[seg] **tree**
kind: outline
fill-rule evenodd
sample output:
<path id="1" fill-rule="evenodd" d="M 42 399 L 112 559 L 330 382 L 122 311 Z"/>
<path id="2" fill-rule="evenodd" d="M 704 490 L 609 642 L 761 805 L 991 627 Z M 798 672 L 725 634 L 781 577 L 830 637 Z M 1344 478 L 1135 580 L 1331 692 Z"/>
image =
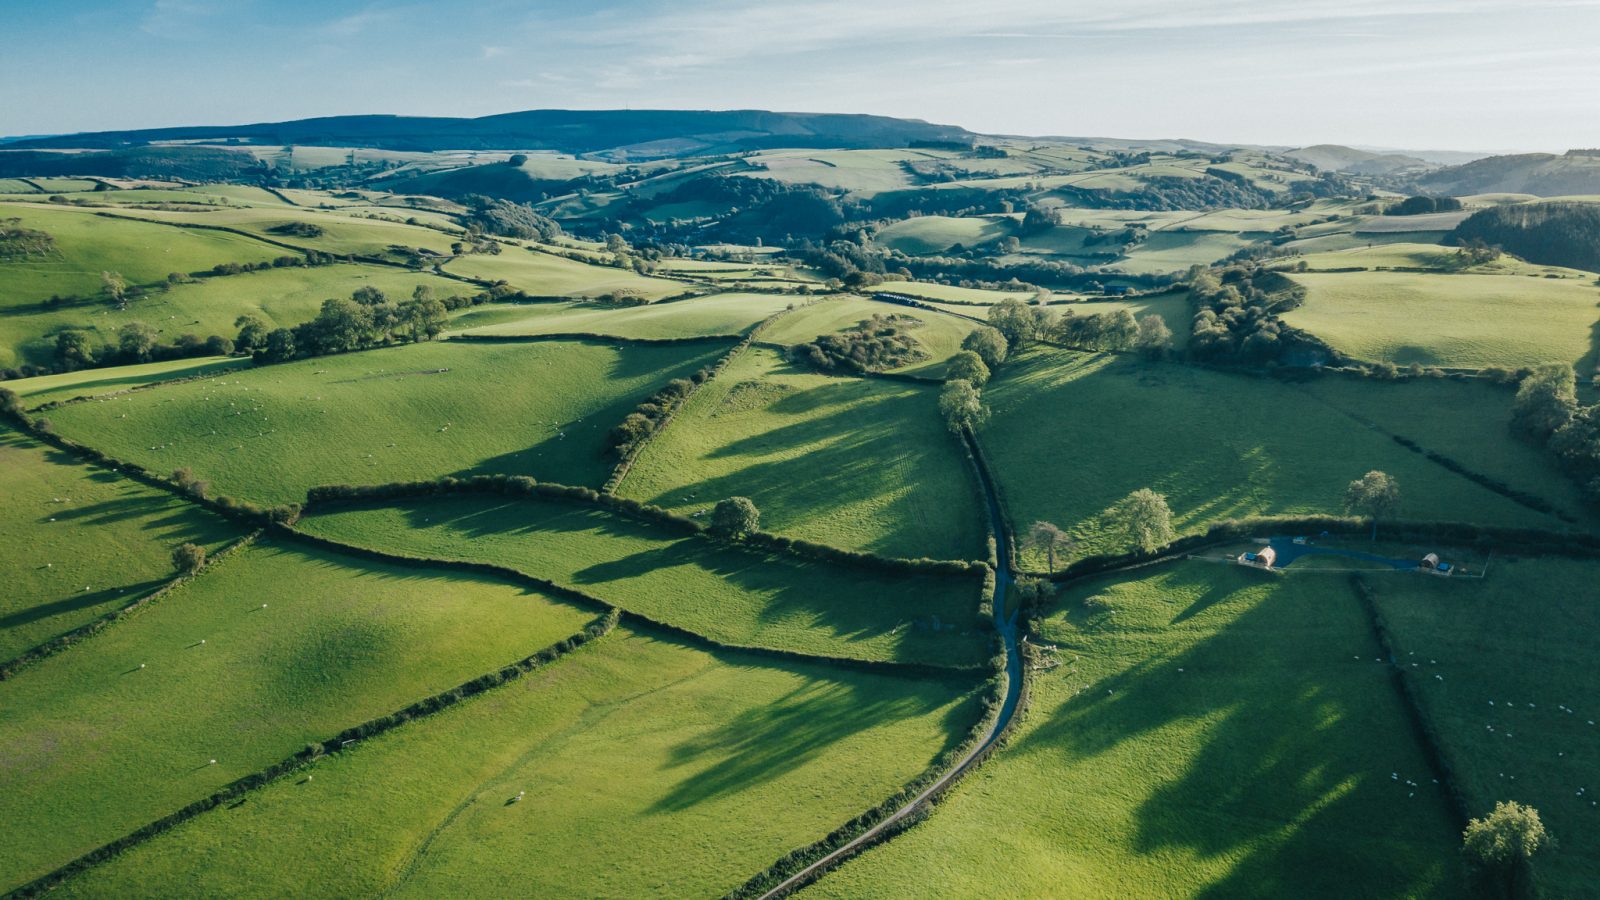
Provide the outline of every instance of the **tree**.
<path id="1" fill-rule="evenodd" d="M 1534 896 L 1532 859 L 1541 850 L 1555 848 L 1556 842 L 1546 831 L 1537 809 L 1510 801 L 1501 801 L 1488 816 L 1472 820 L 1463 834 L 1463 852 L 1474 879 L 1489 895 L 1507 898 L 1518 898 Z"/>
<path id="2" fill-rule="evenodd" d="M 528 159 L 527 154 L 513 154 L 506 160 L 508 166 L 515 167 L 520 167 L 527 163 Z"/>
<path id="3" fill-rule="evenodd" d="M 959 379 L 968 381 L 974 386 L 980 388 L 984 386 L 990 377 L 990 370 L 981 357 L 975 351 L 963 350 L 951 357 L 946 367 L 946 377 L 950 379 Z"/>
<path id="4" fill-rule="evenodd" d="M 1162 317 L 1153 313 L 1138 319 L 1136 335 L 1133 340 L 1134 348 L 1145 355 L 1154 358 L 1161 358 L 1172 348 L 1172 333 Z"/>
<path id="5" fill-rule="evenodd" d="M 961 349 L 974 351 L 991 371 L 997 368 L 1006 358 L 1008 351 L 1008 344 L 1004 336 L 997 329 L 985 326 L 975 329 L 962 340 Z"/>
<path id="6" fill-rule="evenodd" d="M 221 335 L 212 335 L 206 339 L 204 344 L 205 354 L 219 356 L 231 355 L 234 351 L 235 343 L 230 339 Z"/>
<path id="7" fill-rule="evenodd" d="M 133 361 L 146 361 L 155 345 L 158 332 L 150 326 L 142 322 L 134 321 L 125 324 L 118 329 L 119 348 L 124 357 Z"/>
<path id="8" fill-rule="evenodd" d="M 368 284 L 355 290 L 351 296 L 352 300 L 364 306 L 378 306 L 386 301 L 386 295 L 379 289 Z"/>
<path id="9" fill-rule="evenodd" d="M 1361 478 L 1351 482 L 1347 487 L 1344 498 L 1345 511 L 1360 513 L 1370 518 L 1373 526 L 1372 539 L 1376 540 L 1378 521 L 1394 514 L 1399 507 L 1400 495 L 1397 481 L 1382 471 L 1370 471 Z"/>
<path id="10" fill-rule="evenodd" d="M 126 303 L 127 282 L 124 276 L 117 272 L 111 271 L 102 271 L 101 276 L 102 287 L 108 297 L 120 306 Z"/>
<path id="11" fill-rule="evenodd" d="M 309 332 L 315 338 L 317 352 L 326 354 L 349 351 L 361 348 L 370 338 L 373 322 L 372 310 L 355 302 L 336 299 L 327 299 L 323 303 L 318 316 L 309 323 Z"/>
<path id="12" fill-rule="evenodd" d="M 263 346 L 270 330 L 264 321 L 252 315 L 244 314 L 235 319 L 234 326 L 239 329 L 235 343 L 238 349 L 245 352 L 250 352 Z"/>
<path id="13" fill-rule="evenodd" d="M 1548 365 L 1536 368 L 1522 380 L 1513 403 L 1511 426 L 1513 430 L 1542 443 L 1547 440 L 1569 420 L 1576 410 L 1575 373 L 1570 365 Z"/>
<path id="14" fill-rule="evenodd" d="M 196 572 L 206 563 L 206 553 L 204 548 L 196 544 L 186 542 L 176 547 L 172 554 L 172 561 L 175 568 L 183 574 L 192 574 Z"/>
<path id="15" fill-rule="evenodd" d="M 1045 307 L 1032 306 L 1020 300 L 1012 298 L 1002 301 L 988 310 L 988 323 L 1002 334 L 1011 348 L 1020 350 L 1025 348 L 1049 332 L 1054 324 L 1054 313 Z"/>
<path id="16" fill-rule="evenodd" d="M 1135 491 L 1111 509 L 1111 520 L 1114 528 L 1122 533 L 1131 545 L 1144 553 L 1151 553 L 1171 543 L 1176 535 L 1171 523 L 1172 514 L 1164 496 L 1148 488 L 1143 488 Z"/>
<path id="17" fill-rule="evenodd" d="M 89 337 L 85 332 L 74 330 L 65 330 L 56 335 L 55 355 L 59 365 L 70 370 L 94 364 L 94 359 Z"/>
<path id="18" fill-rule="evenodd" d="M 989 412 L 982 404 L 980 391 L 969 381 L 958 378 L 946 382 L 941 392 L 938 403 L 940 412 L 950 431 L 958 433 L 981 425 L 988 420 Z"/>
<path id="19" fill-rule="evenodd" d="M 1075 541 L 1068 534 L 1054 524 L 1043 521 L 1036 521 L 1030 528 L 1026 541 L 1027 547 L 1044 552 L 1047 558 L 1048 571 L 1053 575 L 1057 554 L 1066 555 L 1071 551 Z"/>
<path id="20" fill-rule="evenodd" d="M 401 323 L 408 331 L 412 341 L 431 340 L 444 331 L 448 320 L 447 311 L 442 302 L 431 297 L 424 299 L 411 301 L 401 305 L 399 309 Z"/>
<path id="21" fill-rule="evenodd" d="M 263 345 L 257 347 L 253 354 L 256 362 L 276 363 L 289 361 L 297 356 L 297 346 L 293 331 L 286 328 L 279 328 L 268 333 Z"/>
<path id="22" fill-rule="evenodd" d="M 710 522 L 710 529 L 713 533 L 726 538 L 739 538 L 758 530 L 760 514 L 755 504 L 748 498 L 736 496 L 719 501 L 713 509 Z"/>
<path id="23" fill-rule="evenodd" d="M 198 499 L 204 500 L 209 496 L 210 488 L 210 482 L 195 477 L 191 469 L 185 466 L 174 471 L 171 480 L 184 492 Z"/>

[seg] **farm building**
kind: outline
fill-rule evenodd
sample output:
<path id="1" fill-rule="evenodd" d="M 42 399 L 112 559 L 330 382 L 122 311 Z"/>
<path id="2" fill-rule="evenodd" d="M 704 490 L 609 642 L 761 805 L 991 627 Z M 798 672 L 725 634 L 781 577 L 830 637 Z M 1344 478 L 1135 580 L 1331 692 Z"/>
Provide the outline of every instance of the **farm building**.
<path id="1" fill-rule="evenodd" d="M 1447 577 L 1454 573 L 1454 568 L 1451 564 L 1441 561 L 1437 553 L 1429 553 L 1422 558 L 1418 565 L 1418 570 L 1424 573 Z"/>
<path id="2" fill-rule="evenodd" d="M 1276 550 L 1269 546 L 1255 552 L 1243 552 L 1237 559 L 1238 564 L 1268 569 L 1272 569 L 1276 559 Z"/>

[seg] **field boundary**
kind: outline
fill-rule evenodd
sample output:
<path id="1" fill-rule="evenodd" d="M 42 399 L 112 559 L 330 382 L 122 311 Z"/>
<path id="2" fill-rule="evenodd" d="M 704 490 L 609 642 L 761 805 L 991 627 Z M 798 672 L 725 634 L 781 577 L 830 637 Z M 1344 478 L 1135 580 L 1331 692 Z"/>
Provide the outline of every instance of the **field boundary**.
<path id="1" fill-rule="evenodd" d="M 554 332 L 545 334 L 513 335 L 454 333 L 444 340 L 468 343 L 535 343 L 569 341 L 586 341 L 633 345 L 664 346 L 730 342 L 740 340 L 740 334 L 728 334 L 699 335 L 667 338 L 648 338 L 606 334 L 591 332 Z"/>
<path id="2" fill-rule="evenodd" d="M 256 541 L 264 533 L 259 528 L 232 541 L 210 556 L 197 571 L 186 573 L 180 573 L 160 586 L 122 606 L 101 615 L 28 650 L 11 660 L 0 662 L 0 681 L 8 680 L 23 670 L 46 658 L 57 654 L 99 633 L 119 621 L 158 601 L 182 586 L 209 572 L 228 558 Z"/>
<path id="3" fill-rule="evenodd" d="M 232 368 L 154 381 L 97 394 L 83 394 L 64 399 L 48 401 L 25 410 L 31 413 L 47 412 L 62 407 L 105 398 L 122 396 L 154 389 L 161 387 L 186 383 L 216 377 L 255 367 L 248 356 L 231 356 L 224 359 L 243 364 L 236 369 Z"/>
<path id="4" fill-rule="evenodd" d="M 325 740 L 309 743 L 306 748 L 254 773 L 236 779 L 211 794 L 122 837 L 89 852 L 47 874 L 5 894 L 5 898 L 35 897 L 52 889 L 70 877 L 114 857 L 216 807 L 277 780 L 321 758 L 415 720 L 432 715 L 479 694 L 508 683 L 549 664 L 610 633 L 618 623 L 618 611 L 613 608 L 583 630 L 513 663 L 418 701 L 389 714 L 346 729 Z"/>

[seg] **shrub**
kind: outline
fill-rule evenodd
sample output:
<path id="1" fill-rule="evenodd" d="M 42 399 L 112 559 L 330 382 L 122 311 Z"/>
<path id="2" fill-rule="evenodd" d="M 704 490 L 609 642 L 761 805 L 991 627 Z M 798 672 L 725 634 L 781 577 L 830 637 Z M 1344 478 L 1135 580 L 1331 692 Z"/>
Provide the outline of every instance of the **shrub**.
<path id="1" fill-rule="evenodd" d="M 176 547 L 172 554 L 172 561 L 175 568 L 183 574 L 193 574 L 205 565 L 206 553 L 204 548 L 196 544 L 186 542 Z"/>
<path id="2" fill-rule="evenodd" d="M 725 538 L 736 539 L 755 532 L 759 529 L 759 511 L 754 503 L 748 498 L 735 496 L 719 501 L 713 509 L 710 522 L 710 530 L 715 534 Z"/>

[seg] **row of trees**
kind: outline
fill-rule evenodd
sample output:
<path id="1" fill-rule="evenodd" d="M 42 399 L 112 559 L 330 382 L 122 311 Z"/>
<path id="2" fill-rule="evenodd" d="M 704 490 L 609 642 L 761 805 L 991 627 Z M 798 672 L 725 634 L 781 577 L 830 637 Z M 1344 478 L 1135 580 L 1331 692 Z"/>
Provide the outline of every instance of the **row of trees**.
<path id="1" fill-rule="evenodd" d="M 1015 299 L 1007 299 L 989 308 L 988 320 L 1012 348 L 1023 349 L 1040 340 L 1051 340 L 1074 347 L 1107 350 L 1136 350 L 1154 357 L 1164 356 L 1172 348 L 1172 333 L 1162 317 L 1153 313 L 1137 319 L 1129 309 L 1121 308 L 1107 312 L 1079 315 L 1075 309 L 1067 306 L 1058 313 L 1056 307 L 1034 305 Z"/>
<path id="2" fill-rule="evenodd" d="M 169 342 L 161 341 L 161 331 L 141 321 L 133 321 L 120 326 L 116 332 L 116 341 L 96 344 L 89 332 L 70 328 L 56 334 L 54 358 L 59 371 L 74 371 L 79 369 L 131 364 L 153 361 L 229 354 L 235 351 L 235 342 L 219 334 L 203 338 L 194 334 L 181 334 Z"/>
<path id="3" fill-rule="evenodd" d="M 236 348 L 249 353 L 258 364 L 277 363 L 305 357 L 345 352 L 406 341 L 428 341 L 442 333 L 448 321 L 446 306 L 427 285 L 418 285 L 409 300 L 398 303 L 390 301 L 382 291 L 370 286 L 359 288 L 349 300 L 335 298 L 325 299 L 316 318 L 290 328 L 269 329 L 265 322 L 252 315 L 241 316 L 234 323 L 239 329 Z"/>

